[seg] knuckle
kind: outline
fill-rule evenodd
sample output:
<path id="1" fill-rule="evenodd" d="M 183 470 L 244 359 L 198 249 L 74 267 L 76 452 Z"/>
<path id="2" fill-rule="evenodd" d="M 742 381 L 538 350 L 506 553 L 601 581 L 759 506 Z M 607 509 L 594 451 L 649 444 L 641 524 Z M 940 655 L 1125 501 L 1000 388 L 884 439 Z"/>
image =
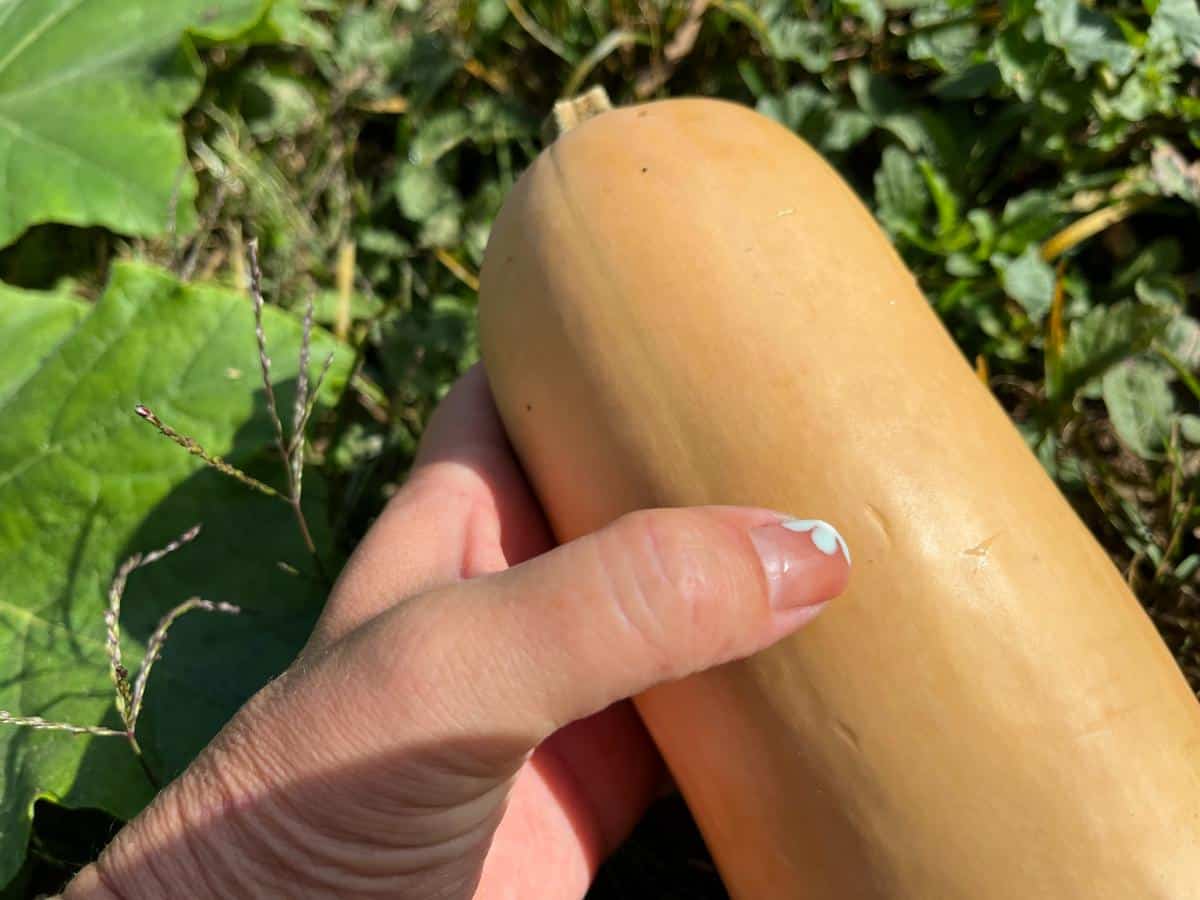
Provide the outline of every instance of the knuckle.
<path id="1" fill-rule="evenodd" d="M 713 533 L 694 512 L 657 510 L 628 514 L 611 530 L 609 546 L 602 562 L 607 571 L 614 606 L 632 631 L 648 645 L 659 665 L 662 678 L 680 677 L 690 668 L 701 647 L 716 650 L 723 639 L 721 604 L 730 586 L 727 572 L 721 567 Z"/>

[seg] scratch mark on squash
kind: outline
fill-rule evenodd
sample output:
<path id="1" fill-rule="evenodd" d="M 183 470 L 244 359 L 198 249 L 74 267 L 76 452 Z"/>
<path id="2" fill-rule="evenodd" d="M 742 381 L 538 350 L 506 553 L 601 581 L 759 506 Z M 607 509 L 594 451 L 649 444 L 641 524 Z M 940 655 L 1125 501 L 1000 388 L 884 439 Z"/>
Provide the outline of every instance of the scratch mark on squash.
<path id="1" fill-rule="evenodd" d="M 860 738 L 855 730 L 845 722 L 838 719 L 834 719 L 832 725 L 833 732 L 852 750 L 859 754 L 862 750 Z"/>
<path id="2" fill-rule="evenodd" d="M 963 550 L 960 555 L 973 558 L 977 561 L 977 567 L 981 569 L 987 565 L 990 555 L 992 546 L 999 537 L 1002 532 L 996 532 L 978 543 Z"/>
<path id="3" fill-rule="evenodd" d="M 890 526 L 887 519 L 883 514 L 880 509 L 869 503 L 864 506 L 865 515 L 879 533 L 882 549 L 886 552 L 892 548 L 893 540 Z"/>

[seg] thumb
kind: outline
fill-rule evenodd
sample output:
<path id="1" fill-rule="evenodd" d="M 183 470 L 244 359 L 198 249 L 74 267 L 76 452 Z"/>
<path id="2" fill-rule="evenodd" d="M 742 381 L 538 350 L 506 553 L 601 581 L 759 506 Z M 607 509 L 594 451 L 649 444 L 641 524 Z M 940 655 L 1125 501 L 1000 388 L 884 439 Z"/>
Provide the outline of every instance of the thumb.
<path id="1" fill-rule="evenodd" d="M 849 575 L 849 551 L 833 527 L 819 521 L 790 519 L 766 510 L 726 507 L 648 510 L 624 516 L 608 527 L 499 574 L 452 585 L 417 599 L 373 636 L 389 647 L 412 643 L 404 638 L 419 633 L 421 646 L 436 656 L 442 720 L 469 734 L 503 735 L 531 748 L 559 728 L 664 681 L 673 680 L 761 650 L 810 621 L 824 604 L 845 588 Z"/>

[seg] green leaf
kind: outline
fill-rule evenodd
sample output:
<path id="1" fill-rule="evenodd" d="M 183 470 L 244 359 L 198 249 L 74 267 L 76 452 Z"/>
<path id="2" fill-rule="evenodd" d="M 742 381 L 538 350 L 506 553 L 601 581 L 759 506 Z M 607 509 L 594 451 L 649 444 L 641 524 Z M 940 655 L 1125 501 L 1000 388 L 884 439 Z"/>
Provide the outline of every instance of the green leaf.
<path id="1" fill-rule="evenodd" d="M 1200 445 L 1200 416 L 1192 414 L 1184 414 L 1179 417 L 1180 429 L 1180 433 L 1185 440 L 1194 445 Z"/>
<path id="2" fill-rule="evenodd" d="M 938 167 L 946 171 L 953 171 L 960 162 L 959 136 L 934 110 L 914 102 L 893 83 L 884 77 L 871 72 L 861 65 L 851 69 L 849 77 L 850 86 L 862 112 L 879 127 L 891 132 L 911 153 L 926 153 Z"/>
<path id="3" fill-rule="evenodd" d="M 1158 106 L 1160 99 L 1140 71 L 1136 71 L 1126 80 L 1118 94 L 1111 99 L 1111 109 L 1128 122 L 1139 122 L 1153 112 Z"/>
<path id="4" fill-rule="evenodd" d="M 246 72 L 241 83 L 243 94 L 242 111 L 255 138 L 262 141 L 283 137 L 293 137 L 316 123 L 320 116 L 320 109 L 309 87 L 301 79 L 285 73 L 274 72 L 264 67 L 257 67 Z"/>
<path id="5" fill-rule="evenodd" d="M 1046 40 L 1052 45 L 1062 49 L 1069 63 L 1081 77 L 1092 64 L 1104 63 L 1118 75 L 1127 74 L 1132 68 L 1137 55 L 1134 48 L 1126 42 L 1118 26 L 1111 18 L 1082 5 L 1078 0 L 1037 0 L 1037 8 L 1043 15 L 1043 26 Z"/>
<path id="6" fill-rule="evenodd" d="M 54 221 L 77 225 L 101 225 L 125 234 L 154 235 L 167 232 L 171 208 L 175 207 L 179 231 L 192 228 L 195 179 L 186 161 L 178 119 L 195 98 L 201 83 L 200 66 L 188 43 L 180 53 L 180 39 L 187 28 L 212 39 L 228 39 L 254 25 L 263 16 L 263 0 L 15 0 L 0 0 L 0 195 L 0 247 L 11 242 L 30 224 Z"/>
<path id="7" fill-rule="evenodd" d="M 937 230 L 940 248 L 947 253 L 961 249 L 971 242 L 971 229 L 961 223 L 959 199 L 954 192 L 948 179 L 926 159 L 920 159 L 919 167 L 933 201 L 938 217 L 938 225 Z"/>
<path id="8" fill-rule="evenodd" d="M 792 88 L 783 94 L 762 96 L 757 104 L 758 111 L 782 123 L 810 142 L 823 153 L 833 153 L 847 150 L 866 137 L 873 127 L 870 119 L 861 112 L 851 109 L 839 109 L 834 96 L 803 83 Z"/>
<path id="9" fill-rule="evenodd" d="M 997 264 L 1005 292 L 1023 307 L 1031 320 L 1036 324 L 1041 323 L 1050 309 L 1055 285 L 1055 275 L 1053 267 L 1041 258 L 1039 247 L 1031 243 L 1020 256 L 1010 260 L 997 256 Z"/>
<path id="10" fill-rule="evenodd" d="M 19 351 L 0 354 L 0 403 L 35 371 L 44 358 L 85 316 L 89 308 L 87 304 L 65 293 L 46 293 L 23 291 L 0 284 L 0 336 L 4 336 L 6 345 Z"/>
<path id="11" fill-rule="evenodd" d="M 430 166 L 448 152 L 471 136 L 472 130 L 471 118 L 465 109 L 450 109 L 438 113 L 420 128 L 410 148 L 409 157 L 412 162 L 424 166 Z"/>
<path id="12" fill-rule="evenodd" d="M 420 241 L 423 246 L 447 246 L 457 242 L 460 233 L 463 210 L 461 199 L 455 187 L 444 179 L 437 168 L 407 163 L 401 167 L 394 186 L 401 211 L 405 216 L 421 225 Z"/>
<path id="13" fill-rule="evenodd" d="M 1135 284 L 1135 293 L 1138 299 L 1145 303 L 1168 308 L 1182 307 L 1186 301 L 1184 290 L 1180 284 L 1178 279 L 1164 273 L 1157 273 L 1140 277 Z"/>
<path id="14" fill-rule="evenodd" d="M 894 234 L 915 238 L 920 236 L 931 200 L 927 184 L 915 159 L 901 148 L 889 145 L 884 151 L 880 167 L 875 174 L 875 195 L 878 216 L 885 227 Z"/>
<path id="15" fill-rule="evenodd" d="M 878 35 L 882 30 L 886 17 L 886 13 L 883 0 L 842 0 L 841 5 L 852 14 L 863 20 L 872 35 Z"/>
<path id="16" fill-rule="evenodd" d="M 1059 203 L 1052 193 L 1033 189 L 1010 199 L 1005 205 L 1000 222 L 1000 234 L 997 246 L 1000 251 L 1007 254 L 1018 254 L 1026 250 L 1031 243 L 1040 243 L 1056 231 L 1062 220 Z"/>
<path id="17" fill-rule="evenodd" d="M 943 76 L 933 86 L 934 93 L 941 98 L 949 100 L 978 98 L 985 95 L 1002 81 L 999 67 L 993 62 L 982 62 L 970 65 L 958 72 Z"/>
<path id="18" fill-rule="evenodd" d="M 979 27 L 973 21 L 956 19 L 954 13 L 948 9 L 935 7 L 931 9 L 916 10 L 912 17 L 912 24 L 919 29 L 913 36 L 908 45 L 909 58 L 915 60 L 932 60 L 945 72 L 956 72 L 964 68 L 970 61 L 979 43 Z"/>
<path id="19" fill-rule="evenodd" d="M 485 33 L 495 32 L 506 22 L 509 16 L 509 10 L 505 0 L 479 0 L 475 18 L 476 25 Z"/>
<path id="20" fill-rule="evenodd" d="M 274 0 L 270 10 L 269 22 L 278 40 L 287 43 L 308 48 L 312 50 L 327 51 L 332 47 L 333 37 L 328 28 L 310 14 L 317 12 L 332 12 L 337 10 L 333 0 Z"/>
<path id="21" fill-rule="evenodd" d="M 1023 28 L 1010 26 L 1004 29 L 993 45 L 991 52 L 1003 80 L 1023 102 L 1029 102 L 1035 98 L 1046 79 L 1052 64 L 1051 49 L 1043 40 L 1030 37 Z"/>
<path id="22" fill-rule="evenodd" d="M 249 299 L 221 289 L 185 285 L 151 267 L 126 263 L 115 266 L 106 293 L 87 309 L 63 296 L 3 292 L 0 344 L 34 348 L 24 365 L 5 368 L 0 383 L 0 709 L 81 725 L 117 725 L 104 641 L 106 592 L 117 566 L 133 553 L 158 548 L 197 522 L 205 526 L 199 538 L 183 550 L 130 576 L 121 620 L 128 665 L 135 665 L 160 615 L 192 595 L 240 604 L 247 612 L 239 618 L 192 613 L 179 622 L 151 679 L 138 735 L 150 766 L 165 780 L 177 774 L 249 695 L 288 662 L 303 642 L 323 599 L 324 589 L 312 576 L 289 576 L 276 567 L 277 560 L 312 569 L 288 506 L 211 471 L 132 414 L 134 403 L 149 403 L 163 419 L 219 455 L 278 485 L 282 466 L 269 452 L 275 438 L 264 412 Z M 34 799 L 47 798 L 71 807 L 98 807 L 121 817 L 133 816 L 150 797 L 150 788 L 125 741 L 2 726 L 0 744 L 6 763 L 0 778 L 0 884 L 7 881 L 22 863 Z M 273 307 L 265 313 L 279 399 L 287 417 L 297 368 L 299 323 Z M 321 480 L 314 471 L 305 480 L 308 516 L 320 547 L 330 548 Z M 349 354 L 340 352 L 323 394 L 329 402 L 346 379 Z M 334 347 L 330 338 L 316 334 L 313 351 L 314 365 Z"/>
<path id="23" fill-rule="evenodd" d="M 314 299 L 314 321 L 321 325 L 332 326 L 338 319 L 341 300 L 337 292 L 328 290 L 317 293 Z M 350 321 L 355 321 L 374 318 L 384 311 L 384 302 L 378 298 L 357 293 L 352 293 L 349 298 Z"/>
<path id="24" fill-rule="evenodd" d="M 1174 400 L 1164 372 L 1160 367 L 1144 362 L 1133 361 L 1112 368 L 1105 375 L 1103 381 L 1103 397 L 1113 424 L 1121 440 L 1141 458 L 1155 458 L 1170 438 L 1172 420 L 1174 412 Z"/>
<path id="25" fill-rule="evenodd" d="M 1195 205 L 1200 206 L 1200 162 L 1189 163 L 1178 150 L 1165 140 L 1157 141 L 1151 156 L 1153 180 L 1167 196 L 1177 196 Z"/>
<path id="26" fill-rule="evenodd" d="M 1110 306 L 1098 306 L 1071 324 L 1059 360 L 1047 370 L 1047 393 L 1054 403 L 1069 403 L 1083 387 L 1106 372 L 1114 365 L 1143 351 L 1166 329 L 1172 318 L 1172 313 L 1150 306 L 1127 301 Z"/>
<path id="27" fill-rule="evenodd" d="M 1200 65 L 1200 12 L 1196 0 L 1160 0 L 1154 13 L 1149 32 L 1149 37 L 1152 44 L 1161 44 L 1171 41 L 1177 43 L 1183 55 L 1195 65 Z"/>
<path id="28" fill-rule="evenodd" d="M 827 69 L 831 63 L 831 48 L 827 27 L 822 23 L 789 16 L 780 16 L 767 25 L 771 53 L 776 59 L 799 62 L 809 72 L 820 73 Z"/>
<path id="29" fill-rule="evenodd" d="M 1190 316 L 1179 314 L 1173 316 L 1161 337 L 1162 345 L 1187 369 L 1193 372 L 1200 372 L 1200 322 Z"/>

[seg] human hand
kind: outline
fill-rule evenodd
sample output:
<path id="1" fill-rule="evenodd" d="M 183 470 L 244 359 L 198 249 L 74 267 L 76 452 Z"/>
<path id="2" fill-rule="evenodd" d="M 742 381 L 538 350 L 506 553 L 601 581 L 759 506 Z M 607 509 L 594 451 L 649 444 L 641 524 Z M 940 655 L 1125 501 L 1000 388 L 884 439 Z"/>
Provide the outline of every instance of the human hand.
<path id="1" fill-rule="evenodd" d="M 849 562 L 827 531 L 794 531 L 773 511 L 714 507 L 638 512 L 558 549 L 508 446 L 479 367 L 457 384 L 432 419 L 411 475 L 357 549 L 335 587 L 313 637 L 290 669 L 254 696 L 193 763 L 66 888 L 65 900 L 190 897 L 372 897 L 561 900 L 583 897 L 599 863 L 631 829 L 663 782 L 664 767 L 627 698 L 649 687 L 754 653 L 805 624 L 846 585 Z"/>

